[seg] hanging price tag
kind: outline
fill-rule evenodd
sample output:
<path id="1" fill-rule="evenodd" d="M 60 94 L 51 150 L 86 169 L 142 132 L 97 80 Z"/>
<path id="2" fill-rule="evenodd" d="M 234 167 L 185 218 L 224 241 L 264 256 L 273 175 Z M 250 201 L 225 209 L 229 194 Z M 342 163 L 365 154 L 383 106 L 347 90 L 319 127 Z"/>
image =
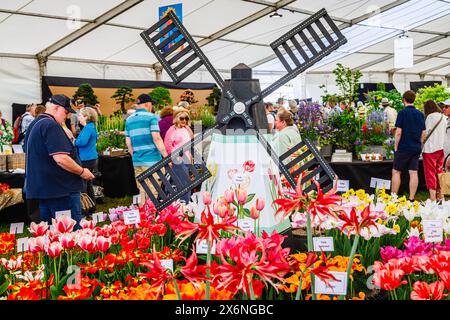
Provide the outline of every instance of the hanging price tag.
<path id="1" fill-rule="evenodd" d="M 251 231 L 249 232 L 254 232 L 254 224 L 253 220 L 243 219 L 238 219 L 238 225 L 242 230 L 242 231 L 246 232 Z"/>
<path id="2" fill-rule="evenodd" d="M 104 216 L 103 212 L 98 212 L 100 213 L 94 213 L 92 216 L 93 221 L 96 223 L 103 222 L 104 220 Z"/>
<path id="3" fill-rule="evenodd" d="M 199 254 L 207 254 L 207 249 L 208 247 L 207 240 L 200 240 L 200 239 L 196 241 L 196 253 Z M 211 254 L 213 255 L 215 254 L 216 246 L 216 241 L 213 241 L 213 243 L 211 247 Z"/>
<path id="4" fill-rule="evenodd" d="M 340 272 L 330 271 L 329 273 L 333 275 L 337 280 L 328 280 L 328 284 L 323 281 L 319 278 L 315 276 L 315 294 L 340 295 L 347 295 L 347 276 L 346 272 Z"/>
<path id="5" fill-rule="evenodd" d="M 55 218 L 58 219 L 63 218 L 61 217 L 68 216 L 70 219 L 71 217 L 71 210 L 64 210 L 62 211 L 56 211 L 55 214 Z"/>
<path id="6" fill-rule="evenodd" d="M 377 189 L 381 189 L 383 188 L 387 190 L 390 190 L 391 186 L 391 181 L 377 178 L 371 177 L 370 187 L 373 188 Z"/>
<path id="7" fill-rule="evenodd" d="M 347 192 L 349 189 L 349 180 L 338 180 L 337 183 L 337 192 Z"/>
<path id="8" fill-rule="evenodd" d="M 161 265 L 165 268 L 168 269 L 172 272 L 173 272 L 173 259 L 162 259 L 164 260 L 160 260 Z"/>
<path id="9" fill-rule="evenodd" d="M 124 211 L 123 214 L 124 220 L 124 224 L 126 224 L 127 225 L 140 223 L 140 219 L 139 210 L 131 210 L 127 211 Z"/>
<path id="10" fill-rule="evenodd" d="M 322 251 L 326 252 L 330 252 L 334 251 L 334 247 L 333 238 L 331 237 L 313 237 L 313 239 L 314 251 L 318 252 Z"/>
<path id="11" fill-rule="evenodd" d="M 10 234 L 19 234 L 23 233 L 24 225 L 24 223 L 22 222 L 20 223 L 12 223 L 10 226 Z"/>
<path id="12" fill-rule="evenodd" d="M 140 203 L 141 199 L 141 195 L 139 194 L 137 195 L 133 195 L 133 204 L 138 206 Z"/>

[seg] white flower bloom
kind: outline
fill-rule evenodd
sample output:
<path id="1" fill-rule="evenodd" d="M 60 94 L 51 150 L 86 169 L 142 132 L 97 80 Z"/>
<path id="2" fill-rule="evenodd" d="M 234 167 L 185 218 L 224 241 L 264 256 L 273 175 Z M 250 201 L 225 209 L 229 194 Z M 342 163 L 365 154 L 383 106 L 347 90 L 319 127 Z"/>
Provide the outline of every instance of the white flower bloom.
<path id="1" fill-rule="evenodd" d="M 408 238 L 412 237 L 413 236 L 420 237 L 420 232 L 418 228 L 411 228 L 408 232 Z"/>
<path id="2" fill-rule="evenodd" d="M 410 222 L 415 218 L 415 211 L 413 207 L 409 209 L 404 208 L 406 209 L 403 210 L 403 214 L 406 219 Z"/>
<path id="3" fill-rule="evenodd" d="M 443 229 L 446 234 L 450 234 L 450 219 L 446 219 L 443 224 Z"/>

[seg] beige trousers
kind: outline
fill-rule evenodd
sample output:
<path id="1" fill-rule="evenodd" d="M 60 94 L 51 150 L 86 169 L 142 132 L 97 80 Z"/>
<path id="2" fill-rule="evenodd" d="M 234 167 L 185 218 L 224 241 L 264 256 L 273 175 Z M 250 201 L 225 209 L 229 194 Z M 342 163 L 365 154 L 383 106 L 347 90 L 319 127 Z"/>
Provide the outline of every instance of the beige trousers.
<path id="1" fill-rule="evenodd" d="M 140 198 L 139 206 L 142 206 L 149 198 L 141 184 L 136 179 L 137 186 L 139 190 Z M 136 177 L 144 172 L 150 168 L 151 167 L 143 166 L 136 166 L 134 167 L 135 177 Z M 155 197 L 156 198 L 158 198 L 158 193 L 153 184 L 149 183 L 147 184 L 149 188 L 152 193 Z M 153 173 L 153 178 L 157 181 L 159 185 L 161 185 L 161 181 L 157 173 Z"/>

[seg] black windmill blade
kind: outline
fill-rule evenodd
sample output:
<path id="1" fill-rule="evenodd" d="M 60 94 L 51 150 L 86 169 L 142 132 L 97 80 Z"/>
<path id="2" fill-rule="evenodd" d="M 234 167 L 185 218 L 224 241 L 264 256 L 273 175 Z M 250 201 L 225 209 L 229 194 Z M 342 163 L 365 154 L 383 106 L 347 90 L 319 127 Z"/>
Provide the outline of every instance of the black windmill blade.
<path id="1" fill-rule="evenodd" d="M 147 30 L 142 32 L 141 36 L 149 47 L 158 60 L 175 83 L 179 83 L 195 71 L 203 64 L 230 101 L 234 104 L 237 102 L 231 91 L 225 88 L 224 80 L 222 78 L 182 24 L 174 12 L 170 11 L 168 14 Z M 164 50 L 168 44 L 176 40 L 176 42 L 166 51 Z M 152 35 L 160 27 L 164 28 L 152 37 Z M 170 36 L 163 40 L 160 39 L 168 34 L 172 32 Z M 185 72 L 181 71 L 189 67 Z M 182 49 L 177 53 L 177 49 Z"/>
<path id="2" fill-rule="evenodd" d="M 250 105 L 260 100 L 269 95 L 288 82 L 293 79 L 339 47 L 347 42 L 347 40 L 340 31 L 328 14 L 325 9 L 322 9 L 305 20 L 270 45 L 280 61 L 286 69 L 287 74 L 262 91 L 261 94 L 255 96 L 244 103 Z M 284 56 L 282 50 L 286 53 Z"/>
<path id="3" fill-rule="evenodd" d="M 206 164 L 200 152 L 196 151 L 197 146 L 202 143 L 204 138 L 210 135 L 215 130 L 221 126 L 219 124 L 209 129 L 202 134 L 196 136 L 189 142 L 175 150 L 167 157 L 163 159 L 146 171 L 139 175 L 136 179 L 140 183 L 152 202 L 153 202 L 157 210 L 161 210 L 180 198 L 185 193 L 195 188 L 211 176 L 211 172 L 207 169 Z M 189 177 L 183 179 L 175 174 L 170 164 L 179 163 L 180 159 L 189 166 Z M 156 194 L 151 193 L 150 185 L 154 187 Z M 156 179 L 161 180 L 160 184 Z M 193 161 L 189 160 L 192 156 Z"/>
<path id="4" fill-rule="evenodd" d="M 302 184 L 308 183 L 311 179 L 315 179 L 319 184 L 323 192 L 326 192 L 333 188 L 335 181 L 337 177 L 335 173 L 312 143 L 307 139 L 303 139 L 301 142 L 280 156 L 280 170 L 293 189 L 295 186 L 297 181 Z M 317 188 L 316 184 L 312 183 L 303 190 L 307 193 Z M 307 173 L 298 181 L 299 178 L 303 172 Z"/>

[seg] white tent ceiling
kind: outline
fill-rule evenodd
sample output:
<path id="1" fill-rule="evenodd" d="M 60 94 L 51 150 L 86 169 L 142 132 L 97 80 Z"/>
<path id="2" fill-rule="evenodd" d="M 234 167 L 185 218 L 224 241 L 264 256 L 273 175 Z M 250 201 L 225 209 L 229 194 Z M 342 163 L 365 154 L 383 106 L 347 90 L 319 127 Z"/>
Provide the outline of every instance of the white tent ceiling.
<path id="1" fill-rule="evenodd" d="M 319 9 L 325 8 L 348 40 L 347 44 L 309 69 L 306 74 L 329 74 L 339 62 L 352 68 L 359 68 L 365 73 L 418 74 L 429 76 L 450 77 L 450 0 L 444 0 L 276 0 L 132 0 L 9 0 L 0 2 L 0 74 L 14 74 L 14 70 L 4 70 L 16 65 L 11 59 L 34 60 L 36 66 L 38 55 L 47 67 L 40 69 L 40 75 L 79 76 L 84 72 L 93 74 L 102 73 L 104 77 L 119 78 L 130 75 L 130 69 L 136 74 L 136 78 L 154 79 L 153 66 L 157 61 L 141 38 L 140 33 L 158 21 L 158 7 L 174 3 L 183 3 L 183 23 L 216 68 L 222 73 L 227 73 L 237 63 L 244 62 L 261 74 L 282 74 L 285 70 L 275 57 L 269 44 Z M 405 31 L 414 41 L 414 68 L 395 70 L 393 63 L 394 39 Z M 192 79 L 199 81 L 212 81 L 200 71 Z M 276 10 L 281 14 L 281 18 L 270 17 Z M 30 62 L 21 62 L 20 65 L 28 66 Z M 32 79 L 33 85 L 40 80 Z"/>

